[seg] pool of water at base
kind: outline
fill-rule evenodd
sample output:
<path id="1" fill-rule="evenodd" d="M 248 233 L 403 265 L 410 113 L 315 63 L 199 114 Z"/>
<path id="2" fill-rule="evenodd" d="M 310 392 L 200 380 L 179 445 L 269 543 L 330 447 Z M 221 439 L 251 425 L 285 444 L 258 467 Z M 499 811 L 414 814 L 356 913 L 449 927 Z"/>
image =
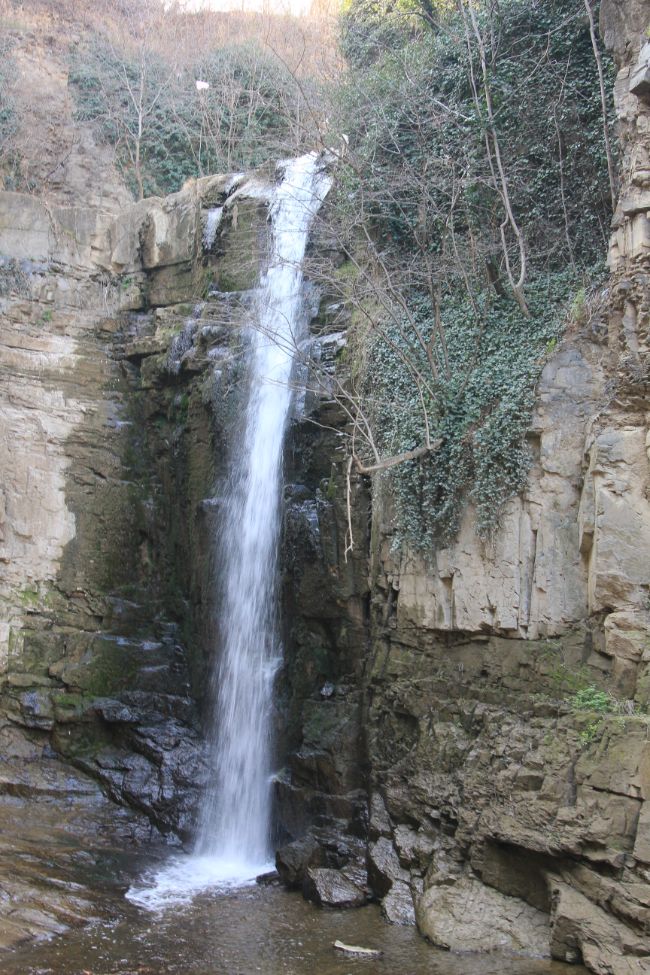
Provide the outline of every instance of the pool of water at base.
<path id="1" fill-rule="evenodd" d="M 324 911 L 304 901 L 300 895 L 275 886 L 254 886 L 222 893 L 202 893 L 191 902 L 154 914 L 125 901 L 112 917 L 47 941 L 20 947 L 0 957 L 0 971 L 5 975 L 577 975 L 585 969 L 543 960 L 507 957 L 501 954 L 458 955 L 436 949 L 421 939 L 414 928 L 389 925 L 382 918 L 376 904 L 346 912 Z M 382 951 L 380 959 L 348 956 L 334 948 L 334 940 Z"/>

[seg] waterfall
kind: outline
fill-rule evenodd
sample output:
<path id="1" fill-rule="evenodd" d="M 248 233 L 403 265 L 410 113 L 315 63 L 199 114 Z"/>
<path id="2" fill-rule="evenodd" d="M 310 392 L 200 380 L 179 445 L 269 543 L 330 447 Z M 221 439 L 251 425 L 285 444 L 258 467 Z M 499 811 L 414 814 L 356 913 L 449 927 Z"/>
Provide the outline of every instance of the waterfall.
<path id="1" fill-rule="evenodd" d="M 214 774 L 199 812 L 199 829 L 193 858 L 176 862 L 156 877 L 152 886 L 128 893 L 131 899 L 147 907 L 158 907 L 212 884 L 241 882 L 268 868 L 270 854 L 271 768 L 270 720 L 274 677 L 282 655 L 276 627 L 276 572 L 281 513 L 283 441 L 292 398 L 291 381 L 295 352 L 306 328 L 308 316 L 304 307 L 302 266 L 310 225 L 331 185 L 319 154 L 311 153 L 282 164 L 283 178 L 273 192 L 271 207 L 271 256 L 254 298 L 249 360 L 249 390 L 241 438 L 233 447 L 221 529 L 218 541 L 222 580 L 219 589 L 219 637 L 210 684 L 212 717 L 208 741 Z"/>
<path id="2" fill-rule="evenodd" d="M 250 387 L 242 441 L 234 448 L 220 542 L 224 579 L 219 628 L 220 659 L 212 674 L 211 688 L 214 704 L 210 743 L 216 773 L 200 812 L 197 853 L 220 859 L 234 871 L 258 868 L 268 859 L 270 824 L 270 715 L 274 675 L 281 658 L 275 622 L 276 570 L 280 520 L 282 453 L 286 422 L 290 406 L 293 357 L 305 323 L 302 289 L 302 265 L 310 223 L 329 185 L 314 153 L 285 164 L 283 179 L 275 193 L 271 209 L 272 257 L 254 300 L 258 325 L 253 330 L 250 363 Z"/>

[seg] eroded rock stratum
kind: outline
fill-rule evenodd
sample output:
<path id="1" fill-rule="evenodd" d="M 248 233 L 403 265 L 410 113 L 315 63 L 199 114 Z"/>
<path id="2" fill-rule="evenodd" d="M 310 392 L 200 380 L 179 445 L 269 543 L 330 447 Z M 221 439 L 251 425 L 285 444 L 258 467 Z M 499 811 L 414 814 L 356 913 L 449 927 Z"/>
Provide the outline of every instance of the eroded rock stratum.
<path id="1" fill-rule="evenodd" d="M 454 546 L 420 554 L 395 546 L 390 492 L 375 485 L 369 535 L 369 583 L 341 558 L 333 570 L 331 553 L 343 540 L 343 510 L 337 523 L 323 488 L 319 502 L 322 578 L 316 581 L 311 548 L 305 548 L 293 591 L 294 677 L 304 659 L 329 661 L 320 678 L 333 681 L 329 697 L 322 688 L 303 711 L 303 739 L 293 758 L 290 782 L 281 783 L 292 816 L 298 794 L 315 809 L 317 848 L 303 840 L 280 850 L 279 867 L 286 880 L 314 895 L 314 875 L 337 867 L 348 881 L 359 859 L 353 841 L 346 851 L 333 838 L 343 822 L 352 838 L 363 833 L 357 789 L 368 793 L 368 880 L 388 919 L 407 924 L 414 916 L 422 932 L 440 946 L 526 949 L 585 964 L 598 973 L 643 972 L 650 968 L 650 753 L 648 715 L 650 676 L 650 552 L 648 352 L 650 261 L 650 117 L 646 4 L 603 3 L 601 30 L 620 63 L 615 94 L 621 147 L 621 184 L 609 255 L 610 283 L 583 323 L 568 333 L 543 370 L 529 440 L 535 459 L 526 492 L 511 502 L 491 543 L 477 541 L 469 509 Z M 343 641 L 332 635 L 334 613 L 321 596 L 327 574 L 338 586 L 338 621 L 346 619 Z M 361 619 L 367 644 L 357 653 L 345 640 Z M 345 474 L 340 463 L 320 476 L 341 483 Z M 357 499 L 358 530 L 363 539 L 363 496 Z M 296 506 L 307 523 L 306 501 Z"/>
<path id="2" fill-rule="evenodd" d="M 240 333 L 236 326 L 246 301 L 245 289 L 256 282 L 265 249 L 267 204 L 264 181 L 226 176 L 201 180 L 174 196 L 111 209 L 58 206 L 19 193 L 0 193 L 0 285 L 3 318 L 0 325 L 0 461 L 3 471 L 0 512 L 2 698 L 0 728 L 5 753 L 36 762 L 55 751 L 100 780 L 110 798 L 136 806 L 171 842 L 191 835 L 196 798 L 205 778 L 200 721 L 207 653 L 211 645 L 213 549 L 226 436 L 240 401 Z M 219 242 L 204 239 L 208 213 L 224 206 Z"/>
<path id="3" fill-rule="evenodd" d="M 317 426 L 295 421 L 289 439 L 283 560 L 286 663 L 278 694 L 277 734 L 286 764 L 276 783 L 283 877 L 318 902 L 352 906 L 377 896 L 389 921 L 417 924 L 430 940 L 449 948 L 534 950 L 605 973 L 643 973 L 650 965 L 650 647 L 649 640 L 650 534 L 647 383 L 650 253 L 650 106 L 646 78 L 646 4 L 609 1 L 602 7 L 602 33 L 621 63 L 616 89 L 622 152 L 620 197 L 612 232 L 609 288 L 581 325 L 568 334 L 545 366 L 529 438 L 536 458 L 525 494 L 510 503 L 501 528 L 488 546 L 476 540 L 469 510 L 454 546 L 420 555 L 393 546 L 391 500 L 382 488 L 358 481 L 353 493 L 354 552 L 345 559 L 345 476 L 339 435 L 346 418 L 326 400 L 305 403 Z M 102 793 L 141 812 L 123 833 L 138 840 L 160 832 L 173 842 L 191 835 L 198 792 L 206 776 L 199 724 L 206 658 L 212 643 L 214 552 L 224 465 L 240 403 L 240 317 L 265 255 L 267 214 L 263 179 L 210 176 L 167 198 L 126 205 L 120 192 L 50 203 L 15 193 L 0 193 L 0 607 L 0 741 L 8 762 L 0 793 L 34 798 L 47 777 L 63 782 L 56 754 L 76 764 L 79 794 L 104 816 Z M 321 361 L 332 362 L 343 339 L 325 295 L 319 312 Z M 6 943 L 30 932 L 30 922 L 18 916 L 4 930 Z"/>

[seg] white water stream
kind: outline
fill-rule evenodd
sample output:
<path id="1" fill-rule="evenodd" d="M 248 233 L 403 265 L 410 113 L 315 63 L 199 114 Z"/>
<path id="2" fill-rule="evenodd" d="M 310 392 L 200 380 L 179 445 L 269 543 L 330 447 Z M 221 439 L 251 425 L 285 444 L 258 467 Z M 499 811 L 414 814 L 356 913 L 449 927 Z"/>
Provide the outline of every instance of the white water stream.
<path id="1" fill-rule="evenodd" d="M 153 909 L 187 899 L 200 889 L 244 883 L 270 867 L 271 763 L 270 717 L 274 678 L 281 656 L 276 626 L 276 573 L 281 511 L 282 450 L 292 395 L 290 383 L 295 352 L 305 327 L 302 266 L 310 225 L 331 184 L 319 156 L 314 152 L 283 164 L 284 177 L 274 192 L 271 206 L 272 256 L 255 295 L 256 322 L 251 330 L 250 388 L 241 442 L 233 449 L 220 543 L 223 578 L 219 633 L 219 659 L 211 677 L 213 716 L 209 742 L 214 764 L 214 775 L 200 811 L 198 836 L 194 856 L 175 859 L 168 868 L 128 895 L 133 901 Z"/>

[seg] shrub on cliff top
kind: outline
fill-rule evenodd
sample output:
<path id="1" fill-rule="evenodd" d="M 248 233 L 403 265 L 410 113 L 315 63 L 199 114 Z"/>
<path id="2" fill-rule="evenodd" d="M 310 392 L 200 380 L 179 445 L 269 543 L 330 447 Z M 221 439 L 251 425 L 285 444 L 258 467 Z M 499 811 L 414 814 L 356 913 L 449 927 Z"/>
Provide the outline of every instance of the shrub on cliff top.
<path id="1" fill-rule="evenodd" d="M 0 38 L 0 173 L 9 189 L 13 188 L 14 178 L 13 174 L 17 161 L 14 150 L 13 137 L 17 129 L 18 121 L 15 108 L 13 89 L 16 79 L 15 65 L 12 56 L 12 43 L 11 38 Z"/>
<path id="2" fill-rule="evenodd" d="M 397 536 L 424 548 L 453 538 L 467 500 L 476 505 L 478 533 L 486 536 L 495 525 L 505 502 L 524 487 L 531 457 L 525 442 L 537 382 L 548 349 L 554 348 L 568 315 L 571 295 L 590 282 L 591 269 L 604 255 L 612 207 L 597 63 L 583 0 L 508 0 L 448 5 L 415 0 L 390 4 L 389 23 L 376 16 L 384 0 L 352 0 L 343 19 L 343 45 L 348 57 L 348 76 L 338 95 L 339 125 L 349 141 L 346 173 L 339 182 L 335 200 L 341 239 L 357 272 L 357 282 L 342 289 L 352 304 L 359 335 L 353 401 L 360 406 L 354 444 L 360 469 L 387 467 L 397 500 Z M 606 86 L 611 90 L 614 74 L 612 61 L 601 51 Z"/>
<path id="3" fill-rule="evenodd" d="M 104 141 L 115 146 L 118 162 L 137 196 L 168 193 L 178 190 L 187 178 L 213 173 L 253 168 L 297 149 L 310 134 L 299 120 L 307 81 L 298 85 L 292 74 L 279 59 L 252 42 L 213 49 L 189 63 L 165 55 L 146 40 L 132 48 L 100 35 L 94 35 L 87 45 L 74 51 L 70 79 L 77 100 L 77 119 L 93 123 Z"/>

